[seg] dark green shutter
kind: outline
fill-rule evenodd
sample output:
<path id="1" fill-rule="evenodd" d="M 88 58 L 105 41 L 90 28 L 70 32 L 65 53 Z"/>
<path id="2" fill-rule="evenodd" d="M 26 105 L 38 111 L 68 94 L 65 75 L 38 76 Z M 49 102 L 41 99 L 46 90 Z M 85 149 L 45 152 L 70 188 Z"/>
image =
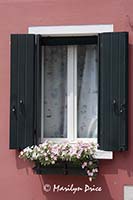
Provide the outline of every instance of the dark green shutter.
<path id="1" fill-rule="evenodd" d="M 128 33 L 124 32 L 118 33 L 103 33 L 99 35 L 99 113 L 98 120 L 99 118 L 98 125 L 98 140 L 101 150 L 123 151 L 128 149 Z"/>
<path id="2" fill-rule="evenodd" d="M 42 76 L 41 69 L 41 65 L 42 51 L 42 47 L 40 43 L 41 43 L 41 37 L 42 36 L 38 35 L 36 37 L 36 54 L 35 75 L 35 108 L 34 106 L 35 110 L 35 114 L 34 125 L 35 129 L 34 142 L 36 144 L 41 142 L 41 74 Z"/>
<path id="3" fill-rule="evenodd" d="M 11 84 L 10 105 L 10 148 L 13 149 L 21 149 L 25 147 L 33 144 L 34 121 L 34 97 L 35 79 L 34 75 L 35 73 L 35 37 L 34 35 L 22 34 L 14 34 L 12 35 L 11 36 Z"/>

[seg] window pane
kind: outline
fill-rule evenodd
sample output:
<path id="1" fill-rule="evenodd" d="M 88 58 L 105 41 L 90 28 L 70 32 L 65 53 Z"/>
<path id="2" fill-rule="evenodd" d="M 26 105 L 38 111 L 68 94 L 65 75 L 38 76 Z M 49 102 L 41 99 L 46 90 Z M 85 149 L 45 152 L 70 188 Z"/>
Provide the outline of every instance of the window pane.
<path id="1" fill-rule="evenodd" d="M 78 58 L 77 71 L 78 69 L 77 82 L 78 86 L 77 91 L 77 119 L 77 123 L 78 137 L 81 138 L 96 138 L 97 136 L 97 120 L 98 100 L 98 75 L 97 77 L 98 72 L 98 68 L 96 58 L 96 45 L 86 45 L 82 46 L 78 46 Z"/>
<path id="2" fill-rule="evenodd" d="M 66 118 L 67 112 L 67 107 L 66 102 L 67 104 L 66 90 L 67 62 L 67 50 L 65 46 L 46 46 L 44 52 L 44 97 L 43 101 L 44 109 L 44 120 L 43 124 L 44 130 L 44 137 L 47 138 L 63 138 L 67 136 L 66 133 L 66 122 L 67 116 Z"/>

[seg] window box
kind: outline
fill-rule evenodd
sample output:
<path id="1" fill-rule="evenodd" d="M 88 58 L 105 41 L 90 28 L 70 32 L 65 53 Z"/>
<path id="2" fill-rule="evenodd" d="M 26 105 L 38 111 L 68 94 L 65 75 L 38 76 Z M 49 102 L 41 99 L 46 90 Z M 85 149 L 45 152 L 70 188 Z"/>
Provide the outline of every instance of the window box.
<path id="1" fill-rule="evenodd" d="M 45 175 L 47 174 L 52 175 L 78 175 L 87 176 L 87 174 L 84 169 L 81 168 L 81 165 L 78 165 L 77 163 L 77 165 L 71 162 L 59 162 L 53 165 L 45 166 L 45 167 L 40 165 L 39 163 L 36 163 L 34 168 L 32 169 L 34 170 L 36 174 L 40 174 Z"/>
<path id="2" fill-rule="evenodd" d="M 88 175 L 88 176 L 90 180 L 95 179 L 98 173 L 98 161 L 94 156 L 96 152 L 96 147 L 98 146 L 93 143 L 87 143 L 79 142 L 71 144 L 72 143 L 59 143 L 59 144 L 48 141 L 44 142 L 44 143 L 37 146 L 28 147 L 24 149 L 24 150 L 20 152 L 20 158 L 30 160 L 35 163 L 35 167 L 33 168 L 37 174 L 51 174 L 80 175 Z"/>

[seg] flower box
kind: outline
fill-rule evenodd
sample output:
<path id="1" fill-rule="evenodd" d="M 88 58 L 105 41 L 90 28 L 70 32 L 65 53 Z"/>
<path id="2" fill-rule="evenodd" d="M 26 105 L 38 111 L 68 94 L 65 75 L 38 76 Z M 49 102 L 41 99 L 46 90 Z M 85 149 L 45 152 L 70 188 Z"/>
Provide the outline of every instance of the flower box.
<path id="1" fill-rule="evenodd" d="M 32 169 L 34 170 L 36 174 L 46 174 L 57 175 L 55 174 L 60 175 L 78 175 L 87 176 L 87 174 L 85 170 L 81 168 L 81 165 L 76 165 L 75 163 L 69 162 L 59 162 L 53 165 L 43 166 L 42 166 L 38 163 L 36 163 L 34 168 Z"/>
<path id="2" fill-rule="evenodd" d="M 96 144 L 92 143 L 84 143 L 81 141 L 76 143 L 76 142 L 72 144 L 68 142 L 58 144 L 50 141 L 46 141 L 42 144 L 37 145 L 39 146 L 34 146 L 25 148 L 24 150 L 20 152 L 20 158 L 27 159 L 33 161 L 35 164 L 34 171 L 38 174 L 55 174 L 76 175 L 88 175 L 90 181 L 96 178 L 96 176 L 98 173 L 98 160 L 94 158 L 94 157 L 96 150 Z"/>

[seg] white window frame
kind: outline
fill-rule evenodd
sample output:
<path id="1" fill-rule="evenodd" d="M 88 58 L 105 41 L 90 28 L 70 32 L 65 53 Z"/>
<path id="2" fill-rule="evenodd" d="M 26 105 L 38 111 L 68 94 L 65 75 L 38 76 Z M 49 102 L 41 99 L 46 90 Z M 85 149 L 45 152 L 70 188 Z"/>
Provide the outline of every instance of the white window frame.
<path id="1" fill-rule="evenodd" d="M 37 26 L 29 27 L 28 29 L 28 33 L 31 34 L 39 34 L 43 36 L 52 36 L 56 37 L 67 36 L 87 36 L 98 35 L 99 33 L 106 32 L 113 32 L 113 24 L 106 24 L 104 25 L 83 25 L 63 26 Z M 70 59 L 68 59 L 68 76 L 72 73 L 73 75 L 72 70 L 76 71 L 74 73 L 75 78 L 70 81 L 69 82 L 67 85 L 67 90 L 68 94 L 67 103 L 68 107 L 67 114 L 67 129 L 72 131 L 68 131 L 68 136 L 69 140 L 72 140 L 76 138 L 77 126 L 77 119 L 76 121 L 77 113 L 77 106 L 76 108 L 77 102 L 76 104 L 77 98 L 77 84 L 75 84 L 77 79 L 76 80 L 77 74 L 77 64 L 76 62 L 72 64 L 75 66 L 74 69 L 70 68 L 69 67 L 70 66 L 72 61 L 71 56 L 76 56 L 76 48 L 70 48 L 68 46 L 68 56 Z M 97 150 L 96 157 L 96 158 L 101 159 L 112 159 L 113 157 L 113 153 L 110 151 L 105 151 Z M 73 84 L 73 95 L 69 95 L 70 93 L 71 87 Z M 71 114 L 71 110 L 74 109 L 75 111 L 73 117 Z M 92 139 L 89 139 L 89 141 L 92 140 L 96 142 L 97 142 L 97 139 Z M 63 140 L 65 139 L 58 138 L 57 141 L 59 140 Z M 41 129 L 43 130 L 43 123 L 41 123 L 42 125 Z M 70 133 L 74 133 L 73 138 Z M 88 140 L 86 137 L 84 140 Z M 82 139 L 83 140 L 84 139 L 80 138 L 78 139 Z M 71 82 L 75 81 L 74 82 L 74 83 Z M 42 107 L 43 109 L 43 104 Z M 42 118 L 43 120 L 43 115 Z"/>
<path id="2" fill-rule="evenodd" d="M 68 46 L 67 53 L 67 66 L 68 64 L 67 71 L 67 136 L 68 140 L 72 142 L 76 140 L 77 138 L 77 50 L 76 45 L 72 45 L 74 46 Z M 69 78 L 69 82 L 68 80 Z"/>

